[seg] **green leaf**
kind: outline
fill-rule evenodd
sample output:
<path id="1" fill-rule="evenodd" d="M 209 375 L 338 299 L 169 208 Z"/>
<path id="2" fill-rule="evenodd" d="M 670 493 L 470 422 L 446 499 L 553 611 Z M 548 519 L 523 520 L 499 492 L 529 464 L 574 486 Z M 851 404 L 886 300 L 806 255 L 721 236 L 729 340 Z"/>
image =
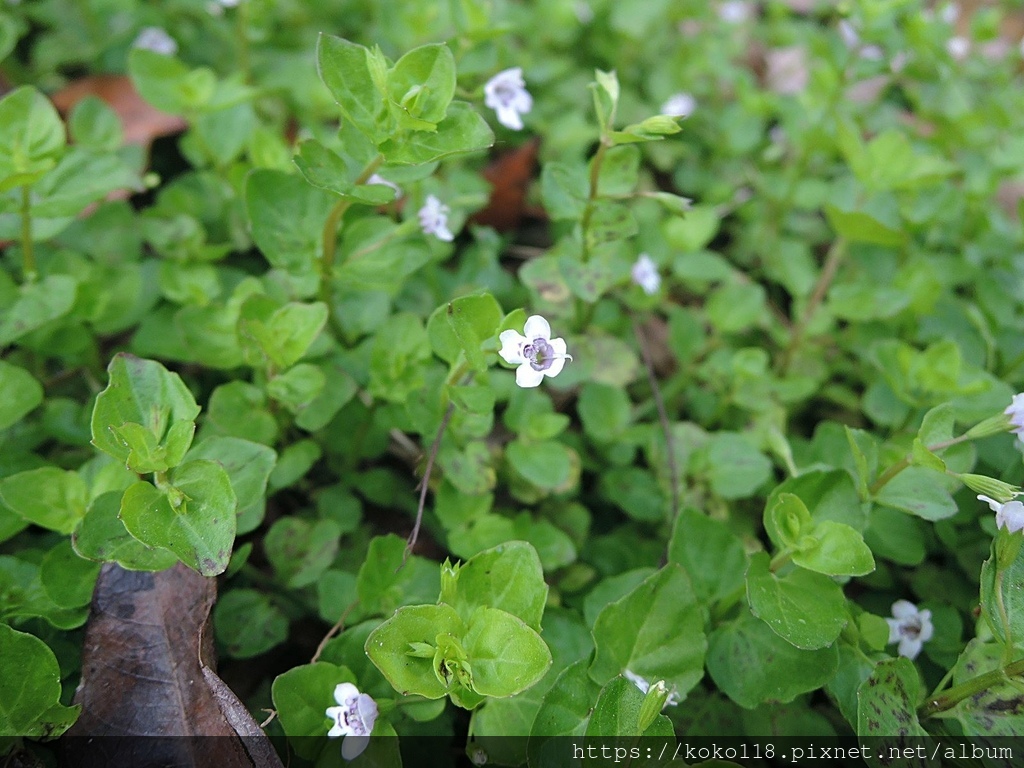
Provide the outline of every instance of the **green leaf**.
<path id="1" fill-rule="evenodd" d="M 26 284 L 21 287 L 18 296 L 0 317 L 0 346 L 5 346 L 30 332 L 66 315 L 74 305 L 78 284 L 74 278 L 66 275 L 49 275 L 41 281 Z"/>
<path id="2" fill-rule="evenodd" d="M 765 529 L 773 543 L 781 549 L 793 548 L 798 545 L 801 540 L 813 527 L 810 514 L 802 500 L 794 494 L 784 493 L 775 497 L 766 508 L 764 516 Z"/>
<path id="3" fill-rule="evenodd" d="M 136 483 L 126 490 L 122 499 L 120 515 L 126 529 L 138 540 L 150 546 L 165 548 L 175 553 L 182 562 L 205 576 L 214 576 L 224 572 L 229 562 L 236 529 L 236 498 L 227 474 L 221 466 L 211 461 L 197 460 L 183 464 L 170 474 L 172 496 L 145 482 Z"/>
<path id="4" fill-rule="evenodd" d="M 393 315 L 377 330 L 372 344 L 370 356 L 370 381 L 367 390 L 374 396 L 397 402 L 405 402 L 413 392 L 421 388 L 424 383 L 424 363 L 429 357 L 429 344 L 427 334 L 418 317 L 408 311 Z"/>
<path id="5" fill-rule="evenodd" d="M 875 564 L 871 550 L 864 541 L 862 535 L 853 528 L 845 524 L 832 521 L 824 521 L 817 524 L 811 532 L 800 540 L 793 554 L 793 562 L 805 569 L 830 576 L 863 576 L 875 570 Z"/>
<path id="6" fill-rule="evenodd" d="M 231 437 L 212 436 L 207 438 L 191 449 L 186 456 L 186 460 L 206 459 L 217 463 L 226 471 L 236 498 L 238 509 L 238 534 L 245 533 L 256 527 L 263 518 L 268 480 L 277 460 L 277 454 L 269 447 L 247 440 Z"/>
<path id="7" fill-rule="evenodd" d="M 639 181 L 640 155 L 639 149 L 634 146 L 611 147 L 606 153 L 600 169 L 598 184 L 598 189 L 601 195 L 616 196 L 627 196 L 633 194 Z"/>
<path id="8" fill-rule="evenodd" d="M 545 696 L 531 727 L 528 748 L 530 765 L 541 766 L 552 766 L 565 765 L 565 740 L 554 737 L 583 735 L 601 689 L 588 674 L 588 659 L 583 659 L 570 665 L 560 673 Z"/>
<path id="9" fill-rule="evenodd" d="M 329 191 L 342 198 L 357 203 L 374 206 L 387 204 L 395 199 L 395 191 L 386 185 L 378 184 L 354 184 L 348 181 L 350 173 L 345 161 L 336 153 L 314 139 L 302 141 L 298 146 L 298 153 L 294 156 L 293 161 L 306 180 L 315 187 Z"/>
<path id="10" fill-rule="evenodd" d="M 3 397 L 0 401 L 0 432 L 12 426 L 43 402 L 43 388 L 35 378 L 24 369 L 0 360 L 0 392 L 3 392 Z"/>
<path id="11" fill-rule="evenodd" d="M 290 744 L 299 756 L 306 759 L 313 759 L 328 744 L 327 733 L 331 726 L 331 720 L 325 716 L 325 710 L 336 703 L 334 699 L 334 689 L 341 683 L 356 683 L 356 678 L 347 668 L 324 662 L 314 663 L 295 667 L 276 677 L 271 688 L 272 700 L 283 730 L 290 740 Z"/>
<path id="12" fill-rule="evenodd" d="M 709 468 L 709 478 L 713 492 L 724 499 L 746 498 L 753 495 L 760 486 L 771 476 L 772 462 L 744 436 L 736 433 L 720 432 L 711 436 L 704 449 Z"/>
<path id="13" fill-rule="evenodd" d="M 995 636 L 1003 642 L 1016 641 L 1020 638 L 1024 638 L 1024 594 L 1019 586 L 1024 578 L 1024 548 L 1019 550 L 1014 558 L 1000 574 L 996 563 L 1001 537 L 1008 539 L 1011 535 L 1004 531 L 998 533 L 991 546 L 991 557 L 983 562 L 980 579 L 981 583 L 980 596 L 982 613 Z M 1000 590 L 1002 603 L 1009 626 L 1002 620 L 1003 612 L 1000 607 Z"/>
<path id="14" fill-rule="evenodd" d="M 939 520 L 951 517 L 957 513 L 958 507 L 945 487 L 946 478 L 934 470 L 922 467 L 909 467 L 898 474 L 883 487 L 876 496 L 876 500 L 879 504 L 906 512 L 931 521 Z"/>
<path id="15" fill-rule="evenodd" d="M 154 444 L 164 444 L 175 452 L 180 446 L 170 445 L 183 437 L 184 428 L 178 427 L 176 433 L 167 432 L 179 423 L 191 423 L 200 411 L 191 393 L 177 374 L 170 372 L 159 363 L 119 352 L 111 361 L 108 367 L 109 384 L 97 397 L 91 420 L 92 443 L 119 461 L 127 464 L 134 451 L 147 448 L 142 442 L 142 432 L 130 430 L 126 433 L 122 428 L 127 424 L 136 424 L 152 436 Z M 133 439 L 128 444 L 124 438 Z"/>
<path id="16" fill-rule="evenodd" d="M 66 707 L 60 704 L 61 690 L 61 675 L 57 660 L 53 652 L 43 641 L 32 635 L 18 631 L 4 624 L 0 624 L 0 737 L 24 737 L 50 739 L 58 737 L 72 725 L 80 711 L 80 707 Z"/>
<path id="17" fill-rule="evenodd" d="M 588 172 L 586 166 L 555 162 L 546 162 L 541 173 L 541 194 L 544 207 L 550 217 L 556 220 L 577 220 L 581 218 L 589 195 Z"/>
<path id="18" fill-rule="evenodd" d="M 293 413 L 300 413 L 315 399 L 321 394 L 326 384 L 326 378 L 319 367 L 311 364 L 301 363 L 290 368 L 283 373 L 276 376 L 267 382 L 267 392 L 273 399 L 282 404 Z"/>
<path id="19" fill-rule="evenodd" d="M 586 434 L 598 442 L 607 443 L 616 440 L 632 421 L 632 405 L 626 392 L 621 388 L 598 383 L 588 382 L 582 387 L 576 407 Z"/>
<path id="20" fill-rule="evenodd" d="M 217 639 L 226 649 L 228 655 L 234 658 L 250 658 L 264 653 L 287 639 L 288 631 L 288 621 L 285 615 L 263 594 L 255 590 L 245 589 L 233 589 L 219 597 L 213 611 L 213 616 Z"/>
<path id="21" fill-rule="evenodd" d="M 218 85 L 213 71 L 205 67 L 192 70 L 176 58 L 144 49 L 135 48 L 128 54 L 128 70 L 135 88 L 144 99 L 161 111 L 173 114 L 184 114 L 204 108 L 211 103 Z"/>
<path id="22" fill-rule="evenodd" d="M 159 571 L 173 566 L 177 559 L 174 553 L 159 547 L 149 547 L 129 534 L 119 516 L 123 492 L 112 491 L 103 494 L 95 499 L 72 537 L 72 545 L 78 554 L 91 560 L 115 562 L 129 570 Z"/>
<path id="23" fill-rule="evenodd" d="M 613 128 L 620 92 L 620 88 L 615 71 L 607 72 L 597 69 L 595 73 L 595 82 L 589 86 L 593 93 L 595 110 L 598 120 L 602 137 Z"/>
<path id="24" fill-rule="evenodd" d="M 456 67 L 453 55 L 446 44 L 429 44 L 412 49 L 401 57 L 387 75 L 388 96 L 395 105 L 412 118 L 432 124 L 440 123 L 445 117 L 456 88 Z"/>
<path id="25" fill-rule="evenodd" d="M 437 124 L 436 132 L 415 131 L 384 142 L 380 149 L 388 164 L 399 165 L 419 165 L 432 162 L 454 154 L 479 151 L 494 145 L 494 135 L 487 123 L 470 104 L 455 100 L 450 106 L 446 117 Z"/>
<path id="26" fill-rule="evenodd" d="M 687 507 L 681 510 L 674 523 L 668 550 L 668 560 L 682 566 L 689 576 L 695 593 L 699 601 L 707 605 L 714 603 L 732 594 L 743 585 L 746 557 L 742 544 L 726 525 L 691 507 Z"/>
<path id="27" fill-rule="evenodd" d="M 649 470 L 630 466 L 613 468 L 602 473 L 600 480 L 600 488 L 603 496 L 621 509 L 633 519 L 648 522 L 659 522 L 665 519 L 667 512 L 667 504 L 665 496 L 654 474 Z"/>
<path id="28" fill-rule="evenodd" d="M 826 576 L 798 569 L 780 577 L 769 571 L 770 556 L 763 552 L 752 555 L 746 577 L 747 597 L 753 615 L 761 619 L 777 634 L 796 647 L 804 649 L 817 649 L 832 645 L 848 621 L 845 596 L 839 586 Z"/>
<path id="29" fill-rule="evenodd" d="M 625 597 L 607 606 L 598 617 L 593 630 L 596 652 L 589 674 L 599 683 L 607 682 L 627 669 L 649 680 L 665 680 L 669 688 L 674 687 L 682 697 L 702 678 L 707 641 L 704 632 L 706 615 L 685 572 L 677 564 L 669 564 L 648 578 Z"/>
<path id="30" fill-rule="evenodd" d="M 328 307 L 320 302 L 306 303 L 292 302 L 271 311 L 264 296 L 253 296 L 244 303 L 239 323 L 239 335 L 258 350 L 257 354 L 280 370 L 286 369 L 295 364 L 307 351 L 325 325 L 328 317 Z"/>
<path id="31" fill-rule="evenodd" d="M 437 564 L 418 556 L 412 555 L 405 559 L 406 540 L 392 534 L 371 539 L 366 558 L 358 572 L 357 589 L 361 610 L 368 615 L 387 615 L 400 606 L 421 602 L 435 602 L 440 588 L 440 578 Z"/>
<path id="32" fill-rule="evenodd" d="M 963 728 L 964 735 L 971 737 L 1012 737 L 1021 733 L 1024 722 L 1020 709 L 1020 691 L 1010 681 L 997 683 L 961 701 L 952 711 Z M 953 685 L 959 685 L 982 674 L 995 671 L 1003 666 L 1003 646 L 998 643 L 987 643 L 976 637 L 969 642 L 953 669 Z"/>
<path id="33" fill-rule="evenodd" d="M 378 128 L 378 116 L 384 102 L 382 91 L 375 79 L 372 67 L 375 57 L 384 58 L 378 51 L 372 52 L 363 46 L 335 36 L 320 34 L 317 46 L 317 59 L 319 76 L 339 106 L 344 117 L 354 125 L 368 138 L 378 145 L 385 137 Z"/>
<path id="34" fill-rule="evenodd" d="M 458 569 L 455 599 L 451 604 L 468 625 L 478 608 L 486 607 L 499 609 L 518 618 L 533 629 L 539 631 L 548 593 L 540 561 L 534 547 L 524 541 L 510 541 L 474 555 Z"/>
<path id="35" fill-rule="evenodd" d="M 845 210 L 832 203 L 826 203 L 824 207 L 826 218 L 836 234 L 852 242 L 868 243 L 886 246 L 897 246 L 903 242 L 904 236 L 900 230 L 885 223 L 871 213 L 865 210 Z"/>
<path id="36" fill-rule="evenodd" d="M 552 662 L 550 651 L 538 633 L 519 618 L 498 608 L 480 607 L 474 613 L 462 642 L 472 670 L 472 685 L 474 691 L 484 696 L 505 697 L 513 695 L 535 684 L 548 670 Z"/>
<path id="37" fill-rule="evenodd" d="M 83 146 L 98 152 L 114 152 L 122 145 L 123 135 L 121 123 L 117 113 L 101 99 L 93 95 L 88 95 L 80 100 L 71 111 L 68 122 L 71 135 L 76 145 Z"/>
<path id="38" fill-rule="evenodd" d="M 56 110 L 48 98 L 32 86 L 23 86 L 10 92 L 0 100 L 0 192 L 22 185 L 32 184 L 55 165 L 56 160 L 65 149 L 66 140 L 64 126 Z"/>
<path id="39" fill-rule="evenodd" d="M 62 608 L 71 609 L 88 605 L 91 600 L 94 586 L 100 570 L 100 564 L 83 558 L 75 552 L 69 540 L 63 540 L 47 553 L 40 566 L 40 579 L 47 596 L 56 604 Z"/>
<path id="40" fill-rule="evenodd" d="M 273 416 L 265 407 L 266 397 L 260 389 L 244 381 L 236 380 L 218 386 L 211 394 L 206 413 L 203 435 L 209 431 L 218 436 L 228 436 L 243 439 L 257 443 L 272 444 L 277 434 L 278 426 Z"/>
<path id="41" fill-rule="evenodd" d="M 594 707 L 586 729 L 586 736 L 607 738 L 614 737 L 653 737 L 670 738 L 674 736 L 672 726 L 666 717 L 659 714 L 646 730 L 642 730 L 640 720 L 646 695 L 634 683 L 622 677 L 618 677 L 611 680 L 602 690 Z"/>
<path id="42" fill-rule="evenodd" d="M 821 687 L 833 677 L 838 665 L 838 654 L 835 645 L 817 650 L 800 650 L 774 632 L 768 625 L 745 610 L 736 620 L 719 626 L 710 636 L 707 663 L 708 672 L 721 690 L 740 706 L 750 709 L 769 701 L 785 703 L 794 700 L 798 695 Z"/>
<path id="43" fill-rule="evenodd" d="M 558 441 L 550 440 L 535 442 L 528 442 L 517 439 L 506 446 L 505 456 L 510 465 L 520 476 L 531 484 L 545 490 L 552 490 L 560 488 L 569 480 L 572 469 L 572 457 L 567 447 Z"/>
<path id="44" fill-rule="evenodd" d="M 296 175 L 268 169 L 251 171 L 245 182 L 245 203 L 254 242 L 272 267 L 300 274 L 312 271 L 322 252 L 322 234 L 326 219 L 336 200 L 332 194 L 311 185 Z"/>
<path id="45" fill-rule="evenodd" d="M 52 467 L 44 467 L 12 475 L 0 481 L 0 499 L 8 507 L 26 520 L 39 526 L 65 534 L 71 533 L 85 515 L 88 498 L 88 489 L 85 482 L 77 473 Z"/>
<path id="46" fill-rule="evenodd" d="M 663 232 L 666 239 L 673 248 L 688 253 L 699 251 L 709 244 L 719 229 L 720 221 L 716 208 L 709 205 L 697 205 L 691 207 L 683 217 L 671 217 L 663 224 Z"/>
<path id="47" fill-rule="evenodd" d="M 420 643 L 434 648 L 443 636 L 458 638 L 465 634 L 465 626 L 453 608 L 445 604 L 408 606 L 401 608 L 374 630 L 366 639 L 365 652 L 374 664 L 401 695 L 417 694 L 429 699 L 440 698 L 448 693 L 449 684 L 441 680 L 439 671 L 435 669 L 433 654 L 428 657 L 409 654 L 410 647 Z"/>
<path id="48" fill-rule="evenodd" d="M 453 347 L 463 352 L 472 369 L 481 373 L 487 369 L 487 361 L 480 347 L 481 343 L 492 339 L 502 321 L 503 311 L 494 296 L 487 293 L 477 296 L 463 296 L 436 310 L 427 326 L 427 333 L 430 337 L 431 346 L 451 354 Z M 447 329 L 440 328 L 440 316 L 437 312 L 442 312 Z M 456 361 L 439 353 L 445 359 L 450 362 Z M 434 316 L 439 317 L 435 323 Z"/>
<path id="49" fill-rule="evenodd" d="M 277 520 L 267 533 L 264 542 L 265 553 L 276 573 L 287 587 L 295 589 L 311 585 L 316 582 L 332 563 L 337 553 L 341 534 L 340 526 L 332 520 L 319 520 L 312 522 L 296 517 L 286 517 Z"/>
<path id="50" fill-rule="evenodd" d="M 922 695 L 920 678 L 914 664 L 908 659 L 901 657 L 879 662 L 868 679 L 861 684 L 857 691 L 858 709 L 857 732 L 859 736 L 881 737 L 880 753 L 888 752 L 888 745 L 899 746 L 909 737 L 920 737 L 929 735 L 919 722 L 916 709 Z"/>

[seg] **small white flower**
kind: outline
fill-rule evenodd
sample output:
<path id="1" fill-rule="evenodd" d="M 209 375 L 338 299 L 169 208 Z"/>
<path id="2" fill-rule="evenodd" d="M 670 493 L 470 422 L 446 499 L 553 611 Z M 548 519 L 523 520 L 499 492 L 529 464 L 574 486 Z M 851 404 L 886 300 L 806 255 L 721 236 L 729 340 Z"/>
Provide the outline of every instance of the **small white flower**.
<path id="1" fill-rule="evenodd" d="M 915 659 L 922 649 L 923 643 L 929 640 L 933 634 L 933 629 L 930 610 L 918 610 L 914 604 L 906 600 L 898 600 L 892 606 L 893 618 L 886 618 L 890 628 L 889 644 L 898 642 L 898 655 L 911 659 Z"/>
<path id="2" fill-rule="evenodd" d="M 551 330 L 548 321 L 538 314 L 527 318 L 524 329 L 525 337 L 512 329 L 503 331 L 499 336 L 501 347 L 498 354 L 508 363 L 519 366 L 516 371 L 516 382 L 520 387 L 529 388 L 538 386 L 545 376 L 553 377 L 558 375 L 563 368 L 566 359 L 573 360 L 567 353 L 566 342 L 561 338 L 551 338 Z"/>
<path id="3" fill-rule="evenodd" d="M 960 11 L 958 4 L 952 2 L 946 4 L 940 11 L 939 17 L 944 23 L 952 25 L 959 19 Z"/>
<path id="4" fill-rule="evenodd" d="M 679 92 L 669 97 L 664 103 L 661 108 L 661 114 L 676 117 L 687 117 L 695 111 L 697 105 L 694 97 L 690 94 L 686 92 Z"/>
<path id="5" fill-rule="evenodd" d="M 860 45 L 860 36 L 852 22 L 847 19 L 841 19 L 838 24 L 838 28 L 840 36 L 845 46 L 849 49 L 853 49 Z"/>
<path id="6" fill-rule="evenodd" d="M 646 694 L 650 688 L 650 683 L 644 678 L 626 669 L 623 673 L 624 677 L 635 685 L 642 693 Z M 664 706 L 676 706 L 682 700 L 673 686 L 673 689 L 666 701 Z"/>
<path id="7" fill-rule="evenodd" d="M 946 41 L 946 49 L 949 55 L 954 59 L 958 61 L 962 61 L 969 55 L 971 46 L 970 41 L 962 36 L 955 36 Z"/>
<path id="8" fill-rule="evenodd" d="M 429 195 L 424 204 L 418 211 L 418 216 L 421 228 L 425 234 L 432 235 L 445 242 L 450 242 L 454 240 L 454 236 L 447 226 L 448 215 L 450 211 L 449 207 L 441 203 L 435 195 Z"/>
<path id="9" fill-rule="evenodd" d="M 724 22 L 732 24 L 737 24 L 745 22 L 750 16 L 750 8 L 747 2 L 743 0 L 729 0 L 719 4 L 718 9 L 719 18 Z"/>
<path id="10" fill-rule="evenodd" d="M 770 89 L 781 95 L 795 95 L 805 90 L 809 82 L 810 76 L 810 70 L 805 49 L 797 45 L 787 47 L 770 49 L 766 55 L 766 71 L 765 78 Z"/>
<path id="11" fill-rule="evenodd" d="M 339 706 L 326 708 L 325 716 L 332 720 L 333 724 L 327 735 L 331 738 L 346 737 L 342 744 L 342 757 L 347 760 L 352 760 L 362 753 L 369 744 L 369 738 L 378 715 L 378 708 L 372 697 L 359 691 L 357 687 L 350 683 L 343 683 L 336 686 L 333 697 Z"/>
<path id="12" fill-rule="evenodd" d="M 222 7 L 229 8 L 236 7 L 240 4 L 241 0 L 217 0 Z"/>
<path id="13" fill-rule="evenodd" d="M 1009 417 L 1009 421 L 1012 426 L 1011 432 L 1024 437 L 1024 393 L 1020 393 L 1013 396 L 1011 404 L 1004 410 L 1004 414 Z"/>
<path id="14" fill-rule="evenodd" d="M 584 0 L 577 0 L 574 4 L 573 9 L 576 17 L 580 24 L 587 25 L 593 21 L 594 17 L 594 12 L 590 5 Z"/>
<path id="15" fill-rule="evenodd" d="M 365 184 L 382 185 L 387 186 L 395 191 L 396 197 L 401 197 L 403 193 L 400 187 L 396 184 L 386 179 L 377 173 L 373 173 L 366 181 Z"/>
<path id="16" fill-rule="evenodd" d="M 174 55 L 178 49 L 178 45 L 174 39 L 163 29 L 158 27 L 147 27 L 141 31 L 132 44 L 133 47 L 152 51 L 159 54 L 170 56 Z"/>
<path id="17" fill-rule="evenodd" d="M 632 281 L 642 288 L 645 293 L 649 295 L 653 295 L 657 293 L 661 283 L 661 279 L 655 263 L 648 254 L 642 253 L 633 265 L 631 269 L 631 275 Z"/>
<path id="18" fill-rule="evenodd" d="M 484 104 L 496 111 L 498 120 L 501 124 L 513 130 L 520 130 L 524 127 L 521 115 L 531 112 L 533 102 L 530 93 L 526 90 L 521 67 L 515 67 L 500 72 L 491 78 L 484 86 L 485 99 Z"/>
<path id="19" fill-rule="evenodd" d="M 978 499 L 989 504 L 991 510 L 996 513 L 996 522 L 997 528 L 1005 528 L 1009 533 L 1013 533 L 1024 530 L 1024 505 L 1021 501 L 1013 500 L 1006 503 L 1001 503 L 996 500 L 984 495 L 977 495 Z"/>

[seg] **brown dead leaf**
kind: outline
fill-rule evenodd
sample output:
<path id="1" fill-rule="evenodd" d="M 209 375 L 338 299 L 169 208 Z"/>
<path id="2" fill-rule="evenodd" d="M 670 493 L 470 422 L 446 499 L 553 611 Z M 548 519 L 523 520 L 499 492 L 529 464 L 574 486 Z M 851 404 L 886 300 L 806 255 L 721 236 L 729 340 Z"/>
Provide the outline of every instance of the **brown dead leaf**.
<path id="1" fill-rule="evenodd" d="M 526 214 L 533 212 L 527 209 L 526 200 L 528 187 L 535 175 L 539 145 L 539 139 L 534 139 L 495 158 L 483 171 L 483 175 L 492 185 L 492 192 L 487 206 L 471 217 L 474 222 L 493 227 L 500 232 L 516 229 Z"/>
<path id="2" fill-rule="evenodd" d="M 84 644 L 82 679 L 73 701 L 82 705 L 82 716 L 61 740 L 66 765 L 76 768 L 172 765 L 176 767 L 213 766 L 220 768 L 278 767 L 282 766 L 265 734 L 238 699 L 215 674 L 209 616 L 216 597 L 216 580 L 204 578 L 181 564 L 160 573 L 132 572 L 111 563 L 103 567 L 95 590 Z"/>
<path id="3" fill-rule="evenodd" d="M 183 118 L 164 113 L 144 101 L 134 87 L 129 77 L 123 75 L 102 74 L 87 76 L 73 82 L 50 97 L 60 112 L 66 114 L 85 96 L 94 95 L 106 102 L 120 117 L 124 133 L 124 143 L 140 145 L 148 149 L 156 138 L 179 133 L 188 126 Z"/>

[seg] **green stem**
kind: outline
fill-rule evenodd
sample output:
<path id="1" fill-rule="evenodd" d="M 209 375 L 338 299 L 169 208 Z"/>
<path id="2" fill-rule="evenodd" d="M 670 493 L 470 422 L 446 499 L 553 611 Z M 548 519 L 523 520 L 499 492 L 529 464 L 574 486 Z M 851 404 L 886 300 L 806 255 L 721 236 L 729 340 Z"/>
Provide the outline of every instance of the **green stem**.
<path id="1" fill-rule="evenodd" d="M 931 697 L 919 710 L 919 716 L 923 718 L 932 716 L 955 707 L 961 701 L 975 695 L 983 692 L 995 685 L 1024 674 L 1024 659 L 1020 659 L 997 669 L 977 676 L 949 689 L 943 695 Z"/>
<path id="2" fill-rule="evenodd" d="M 33 247 L 31 208 L 31 195 L 29 185 L 23 185 L 22 189 L 21 222 L 21 242 L 23 257 L 23 265 L 24 279 L 26 283 L 33 283 L 37 277 L 37 271 Z"/>
<path id="3" fill-rule="evenodd" d="M 589 248 L 587 244 L 587 236 L 596 201 L 599 195 L 599 187 L 600 173 L 609 145 L 607 138 L 602 136 L 598 149 L 591 161 L 590 170 L 588 199 L 581 220 L 582 259 L 585 264 L 589 259 Z"/>
<path id="4" fill-rule="evenodd" d="M 998 569 L 995 579 L 995 585 L 997 604 L 1006 637 L 1004 644 L 1003 662 L 1005 666 L 1011 661 L 1013 650 L 1012 629 L 1005 603 L 1003 593 L 1003 583 L 1005 570 Z"/>
<path id="5" fill-rule="evenodd" d="M 870 495 L 874 496 L 890 481 L 897 475 L 911 465 L 911 456 L 906 456 L 891 466 L 881 475 L 876 480 L 869 488 Z M 976 439 L 968 433 L 956 438 L 927 446 L 927 450 L 931 452 L 936 452 L 960 443 Z"/>
<path id="6" fill-rule="evenodd" d="M 333 288 L 331 278 L 334 267 L 338 229 L 342 218 L 352 203 L 350 199 L 342 198 L 334 206 L 330 212 L 325 223 L 322 234 L 322 251 L 320 265 L 320 286 L 319 297 L 328 307 L 330 315 L 333 316 L 331 301 Z M 383 161 L 383 157 L 379 155 L 370 162 L 355 181 L 356 185 L 363 184 L 373 174 Z"/>
<path id="7" fill-rule="evenodd" d="M 792 559 L 792 552 L 787 549 L 775 555 L 770 562 L 769 566 L 769 570 L 773 573 L 777 572 L 782 567 Z"/>
<path id="8" fill-rule="evenodd" d="M 782 356 L 780 368 L 782 372 L 788 372 L 794 357 L 803 342 L 806 331 L 824 298 L 836 275 L 847 250 L 847 245 L 844 239 L 838 238 L 829 250 L 817 282 L 803 314 L 792 331 L 790 341 Z"/>

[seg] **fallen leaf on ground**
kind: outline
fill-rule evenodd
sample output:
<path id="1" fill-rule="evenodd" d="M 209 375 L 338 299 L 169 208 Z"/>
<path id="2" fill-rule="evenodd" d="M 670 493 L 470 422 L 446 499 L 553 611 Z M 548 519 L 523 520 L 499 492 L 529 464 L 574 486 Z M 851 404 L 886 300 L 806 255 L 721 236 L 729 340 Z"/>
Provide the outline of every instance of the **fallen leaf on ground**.
<path id="1" fill-rule="evenodd" d="M 66 765 L 78 768 L 163 765 L 229 768 L 274 767 L 282 766 L 268 739 L 239 700 L 216 675 L 213 666 L 213 634 L 209 626 L 210 611 L 216 599 L 216 581 L 201 576 L 182 565 L 157 573 L 128 571 L 114 564 L 104 565 L 95 589 L 83 650 L 82 680 L 73 701 L 83 706 L 81 717 L 61 740 Z"/>

